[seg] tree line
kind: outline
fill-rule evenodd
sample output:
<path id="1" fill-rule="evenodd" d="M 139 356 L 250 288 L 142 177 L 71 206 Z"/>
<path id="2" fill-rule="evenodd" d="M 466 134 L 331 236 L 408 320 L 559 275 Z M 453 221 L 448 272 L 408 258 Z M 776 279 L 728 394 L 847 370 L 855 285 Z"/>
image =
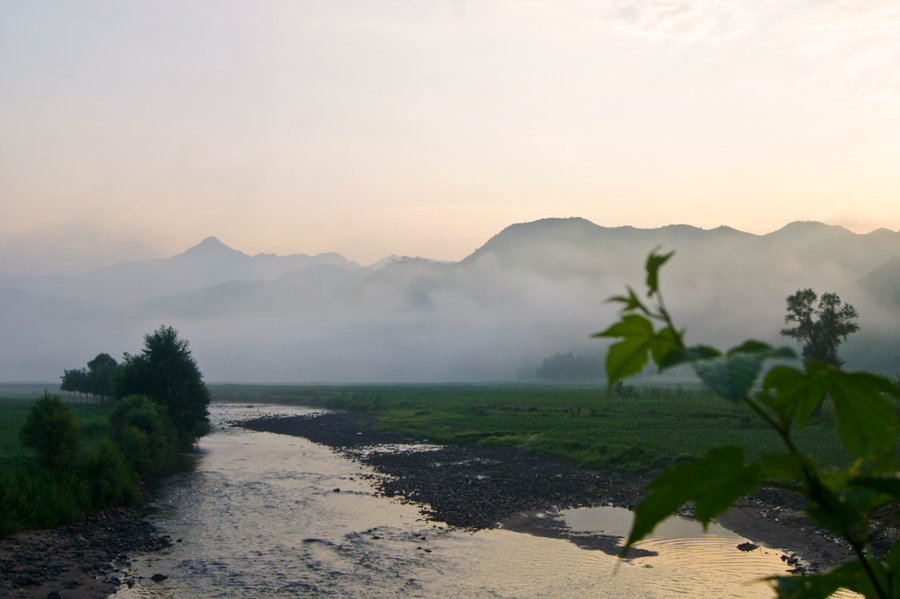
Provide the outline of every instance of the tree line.
<path id="1" fill-rule="evenodd" d="M 117 402 L 128 396 L 144 395 L 158 406 L 170 420 L 181 442 L 191 442 L 208 432 L 208 408 L 210 397 L 187 341 L 179 337 L 176 329 L 166 326 L 161 326 L 153 332 L 144 336 L 144 349 L 136 355 L 125 353 L 120 363 L 106 353 L 99 354 L 87 364 L 86 368 L 65 370 L 61 378 L 60 390 L 88 395 L 102 401 L 113 400 Z"/>
<path id="2" fill-rule="evenodd" d="M 19 459 L 9 461 L 0 468 L 0 535 L 27 528 L 56 526 L 74 520 L 85 511 L 106 506 L 139 503 L 141 478 L 159 471 L 174 459 L 177 453 L 209 431 L 208 410 L 210 395 L 186 341 L 171 327 L 162 326 L 144 337 L 144 347 L 138 355 L 125 354 L 119 364 L 107 354 L 99 354 L 85 369 L 65 370 L 62 389 L 113 400 L 111 409 L 98 406 L 80 406 L 77 410 L 106 415 L 104 421 L 91 420 L 90 426 L 80 426 L 77 411 L 59 396 L 47 393 L 32 404 L 18 435 L 21 446 L 32 451 Z"/>

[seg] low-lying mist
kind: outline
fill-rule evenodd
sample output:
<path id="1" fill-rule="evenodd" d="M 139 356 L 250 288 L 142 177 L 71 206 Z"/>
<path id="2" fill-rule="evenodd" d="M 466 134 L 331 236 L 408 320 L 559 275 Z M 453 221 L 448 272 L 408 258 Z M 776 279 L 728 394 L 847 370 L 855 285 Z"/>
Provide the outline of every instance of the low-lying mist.
<path id="1" fill-rule="evenodd" d="M 900 234 L 883 230 L 864 235 L 815 223 L 795 223 L 770 235 L 758 236 L 724 228 L 708 231 L 680 225 L 650 230 L 599 227 L 581 219 L 551 219 L 509 227 L 458 264 L 406 258 L 364 268 L 332 253 L 319 256 L 247 256 L 211 239 L 171 259 L 121 264 L 77 277 L 0 277 L 0 334 L 0 381 L 53 381 L 67 368 L 81 367 L 98 353 L 139 352 L 142 336 L 162 323 L 174 326 L 190 343 L 201 370 L 209 382 L 416 382 L 509 380 L 533 369 L 554 352 L 599 353 L 605 344 L 589 337 L 613 321 L 617 307 L 603 302 L 629 285 L 642 292 L 646 253 L 658 245 L 677 254 L 662 270 L 662 287 L 668 307 L 691 341 L 729 347 L 749 337 L 780 344 L 786 296 L 803 287 L 836 292 L 859 309 L 862 331 L 846 345 L 847 365 L 900 370 L 896 341 L 900 309 L 889 293 L 900 286 L 900 276 L 883 266 L 900 253 Z"/>

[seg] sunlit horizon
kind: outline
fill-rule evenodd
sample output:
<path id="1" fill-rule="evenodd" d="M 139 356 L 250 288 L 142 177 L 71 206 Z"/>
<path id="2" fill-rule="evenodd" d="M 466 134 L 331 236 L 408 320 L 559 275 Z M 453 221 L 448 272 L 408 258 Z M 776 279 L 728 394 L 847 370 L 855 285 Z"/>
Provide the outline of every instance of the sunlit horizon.
<path id="1" fill-rule="evenodd" d="M 709 229 L 723 225 L 761 235 L 800 219 L 839 225 L 862 234 L 878 228 L 900 230 L 900 42 L 900 6 L 888 0 L 866 2 L 797 0 L 769 3 L 609 0 L 598 2 L 362 2 L 246 3 L 199 1 L 188 3 L 6 3 L 0 31 L 0 274 L 72 274 L 121 261 L 171 256 L 211 235 L 250 255 L 337 252 L 364 265 L 394 254 L 458 261 L 510 224 L 552 217 L 583 217 L 601 226 L 651 228 L 681 223 Z"/>

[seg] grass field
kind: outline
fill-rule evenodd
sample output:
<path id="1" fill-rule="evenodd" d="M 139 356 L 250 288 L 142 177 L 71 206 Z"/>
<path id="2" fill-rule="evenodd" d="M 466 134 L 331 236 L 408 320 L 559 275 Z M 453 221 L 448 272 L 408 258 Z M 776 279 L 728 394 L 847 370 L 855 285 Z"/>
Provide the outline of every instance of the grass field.
<path id="1" fill-rule="evenodd" d="M 774 433 L 746 410 L 699 387 L 624 386 L 610 391 L 604 386 L 581 384 L 536 385 L 520 384 L 411 384 L 405 385 L 292 386 L 288 385 L 211 385 L 214 401 L 246 403 L 260 402 L 305 405 L 367 412 L 377 427 L 436 442 L 516 446 L 531 451 L 563 457 L 585 467 L 645 471 L 657 469 L 683 457 L 703 454 L 710 446 L 743 445 L 752 460 L 763 453 L 782 450 Z M 830 407 L 827 403 L 823 413 L 797 434 L 797 444 L 825 465 L 846 465 L 851 459 L 834 437 Z"/>

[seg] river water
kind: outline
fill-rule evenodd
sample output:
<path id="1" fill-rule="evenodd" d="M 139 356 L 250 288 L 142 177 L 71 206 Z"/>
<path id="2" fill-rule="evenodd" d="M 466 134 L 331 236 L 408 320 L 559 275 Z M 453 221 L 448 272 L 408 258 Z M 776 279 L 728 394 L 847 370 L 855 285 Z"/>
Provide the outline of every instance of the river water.
<path id="1" fill-rule="evenodd" d="M 640 547 L 659 554 L 623 561 L 599 551 L 582 549 L 569 541 L 497 529 L 470 533 L 421 519 L 417 507 L 375 495 L 368 470 L 327 448 L 300 438 L 227 427 L 224 422 L 267 413 L 305 413 L 303 408 L 215 406 L 212 412 L 214 431 L 202 440 L 191 469 L 166 479 L 152 508 L 153 523 L 176 541 L 171 549 L 134 559 L 132 577 L 143 576 L 134 587 L 115 594 L 116 599 L 182 599 L 296 597 L 386 598 L 403 597 L 444 598 L 577 598 L 772 597 L 772 591 L 757 579 L 786 572 L 779 551 L 762 548 L 748 553 L 735 549 L 744 539 L 714 524 L 704 536 L 695 522 L 678 518 L 668 521 Z M 626 535 L 632 513 L 618 508 L 567 510 L 558 516 L 571 530 Z M 169 577 L 159 583 L 149 580 L 154 573 Z"/>

